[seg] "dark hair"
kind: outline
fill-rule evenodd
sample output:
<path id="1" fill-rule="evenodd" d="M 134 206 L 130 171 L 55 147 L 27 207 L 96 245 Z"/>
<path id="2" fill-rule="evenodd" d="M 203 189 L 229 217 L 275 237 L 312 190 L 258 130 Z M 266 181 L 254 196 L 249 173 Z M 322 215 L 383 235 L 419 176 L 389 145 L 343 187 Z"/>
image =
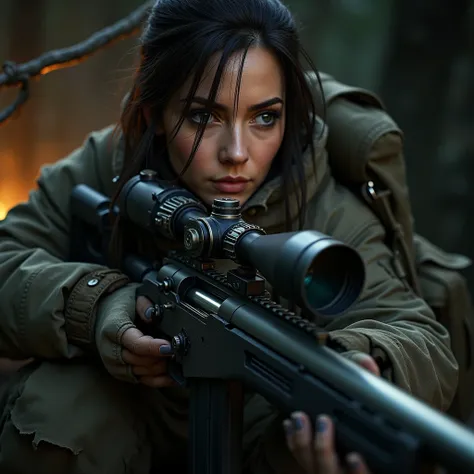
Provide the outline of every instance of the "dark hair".
<path id="1" fill-rule="evenodd" d="M 234 53 L 244 51 L 242 63 L 249 48 L 257 45 L 266 48 L 276 56 L 285 76 L 287 96 L 286 107 L 286 127 L 282 144 L 275 160 L 280 167 L 283 190 L 287 200 L 285 204 L 287 228 L 291 227 L 288 198 L 290 185 L 297 189 L 297 202 L 299 213 L 299 228 L 303 225 L 305 214 L 306 189 L 302 154 L 309 146 L 314 155 L 313 143 L 316 115 L 313 97 L 300 60 L 301 55 L 311 66 L 311 61 L 301 46 L 295 22 L 287 7 L 277 0 L 157 0 L 152 8 L 141 39 L 141 62 L 136 72 L 134 84 L 124 107 L 120 124 L 125 142 L 125 163 L 119 182 L 117 194 L 124 182 L 149 163 L 150 158 L 166 150 L 165 138 L 155 135 L 156 126 L 169 100 L 189 79 L 193 78 L 187 101 L 180 120 L 175 129 L 176 134 L 189 110 L 192 99 L 211 57 L 217 53 L 221 53 L 221 57 L 209 96 L 210 104 L 215 100 L 222 74 L 228 60 Z M 192 153 L 181 175 L 186 171 L 200 143 L 205 127 L 203 122 L 198 129 Z M 146 105 L 151 111 L 151 123 L 147 126 L 143 111 Z M 239 98 L 240 76 L 237 82 L 235 101 Z"/>

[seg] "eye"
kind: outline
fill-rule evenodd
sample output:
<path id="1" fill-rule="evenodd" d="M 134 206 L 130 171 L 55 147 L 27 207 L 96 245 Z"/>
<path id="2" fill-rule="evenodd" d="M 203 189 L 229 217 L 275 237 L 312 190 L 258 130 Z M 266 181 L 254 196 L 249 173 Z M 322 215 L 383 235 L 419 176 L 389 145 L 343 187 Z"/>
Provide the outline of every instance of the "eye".
<path id="1" fill-rule="evenodd" d="M 271 112 L 267 111 L 267 112 L 262 113 L 255 118 L 255 123 L 260 126 L 265 127 L 271 127 L 275 125 L 276 121 L 280 118 L 281 114 L 278 112 Z"/>
<path id="2" fill-rule="evenodd" d="M 190 112 L 189 117 L 188 117 L 190 121 L 196 124 L 198 124 L 203 123 L 207 125 L 212 123 L 214 119 L 214 117 L 212 113 L 208 111 L 204 110 L 195 110 Z"/>

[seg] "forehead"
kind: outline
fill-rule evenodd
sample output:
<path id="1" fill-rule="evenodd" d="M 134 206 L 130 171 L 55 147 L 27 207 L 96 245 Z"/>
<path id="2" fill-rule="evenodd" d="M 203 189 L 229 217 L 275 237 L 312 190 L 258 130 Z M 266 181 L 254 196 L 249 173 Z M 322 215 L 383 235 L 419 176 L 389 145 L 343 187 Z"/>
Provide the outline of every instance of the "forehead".
<path id="1" fill-rule="evenodd" d="M 244 52 L 238 52 L 229 58 L 221 78 L 216 101 L 225 105 L 232 106 L 234 102 L 239 71 L 242 69 L 239 97 L 239 103 L 245 105 L 255 104 L 274 97 L 283 97 L 285 88 L 283 73 L 276 57 L 266 49 L 259 47 L 249 48 L 242 65 Z M 211 59 L 201 80 L 195 95 L 202 97 L 208 97 L 221 56 L 220 54 Z"/>

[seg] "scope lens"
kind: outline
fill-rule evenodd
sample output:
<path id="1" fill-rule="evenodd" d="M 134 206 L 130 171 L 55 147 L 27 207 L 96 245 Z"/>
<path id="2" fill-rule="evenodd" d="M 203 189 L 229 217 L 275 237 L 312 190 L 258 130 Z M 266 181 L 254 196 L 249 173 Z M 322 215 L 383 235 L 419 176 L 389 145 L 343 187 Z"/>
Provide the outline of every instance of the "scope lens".
<path id="1" fill-rule="evenodd" d="M 339 280 L 333 272 L 326 271 L 324 275 L 320 274 L 311 273 L 306 276 L 304 280 L 305 293 L 308 302 L 311 307 L 318 309 L 323 308 L 332 304 L 337 300 L 343 286 L 344 288 L 344 283 Z"/>
<path id="2" fill-rule="evenodd" d="M 365 265 L 359 253 L 351 247 L 327 235 L 314 231 L 297 232 L 255 236 L 251 233 L 242 237 L 236 247 L 238 257 L 258 269 L 263 276 L 268 279 L 277 293 L 315 315 L 330 317 L 336 316 L 346 311 L 359 297 L 363 290 L 365 279 Z"/>
<path id="3" fill-rule="evenodd" d="M 362 262 L 353 250 L 342 245 L 328 247 L 318 254 L 309 267 L 303 280 L 303 290 L 305 298 L 309 306 L 323 315 L 330 316 L 342 313 L 357 299 L 363 287 L 364 275 Z"/>

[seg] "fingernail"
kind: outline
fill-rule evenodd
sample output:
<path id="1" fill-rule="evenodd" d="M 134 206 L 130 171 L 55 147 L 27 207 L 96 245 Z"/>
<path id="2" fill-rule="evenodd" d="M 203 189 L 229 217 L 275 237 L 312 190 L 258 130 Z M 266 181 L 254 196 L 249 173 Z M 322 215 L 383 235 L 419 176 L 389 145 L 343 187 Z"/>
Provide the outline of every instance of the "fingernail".
<path id="1" fill-rule="evenodd" d="M 151 320 L 154 314 L 154 310 L 155 311 L 153 306 L 150 306 L 145 310 L 144 315 L 147 320 Z"/>
<path id="2" fill-rule="evenodd" d="M 291 421 L 287 419 L 283 421 L 283 426 L 286 436 L 291 436 L 293 433 L 293 425 Z"/>
<path id="3" fill-rule="evenodd" d="M 302 429 L 304 424 L 302 419 L 300 416 L 296 415 L 292 415 L 293 426 L 296 431 L 298 431 Z"/>
<path id="4" fill-rule="evenodd" d="M 171 354 L 173 351 L 171 346 L 169 345 L 161 345 L 159 349 L 160 354 L 165 355 Z"/>
<path id="5" fill-rule="evenodd" d="M 327 427 L 327 423 L 325 419 L 321 417 L 320 416 L 317 420 L 316 425 L 316 432 L 321 433 L 325 432 Z"/>
<path id="6" fill-rule="evenodd" d="M 358 469 L 360 465 L 360 461 L 357 455 L 355 454 L 349 454 L 347 457 L 347 464 L 350 470 L 356 470 Z"/>

